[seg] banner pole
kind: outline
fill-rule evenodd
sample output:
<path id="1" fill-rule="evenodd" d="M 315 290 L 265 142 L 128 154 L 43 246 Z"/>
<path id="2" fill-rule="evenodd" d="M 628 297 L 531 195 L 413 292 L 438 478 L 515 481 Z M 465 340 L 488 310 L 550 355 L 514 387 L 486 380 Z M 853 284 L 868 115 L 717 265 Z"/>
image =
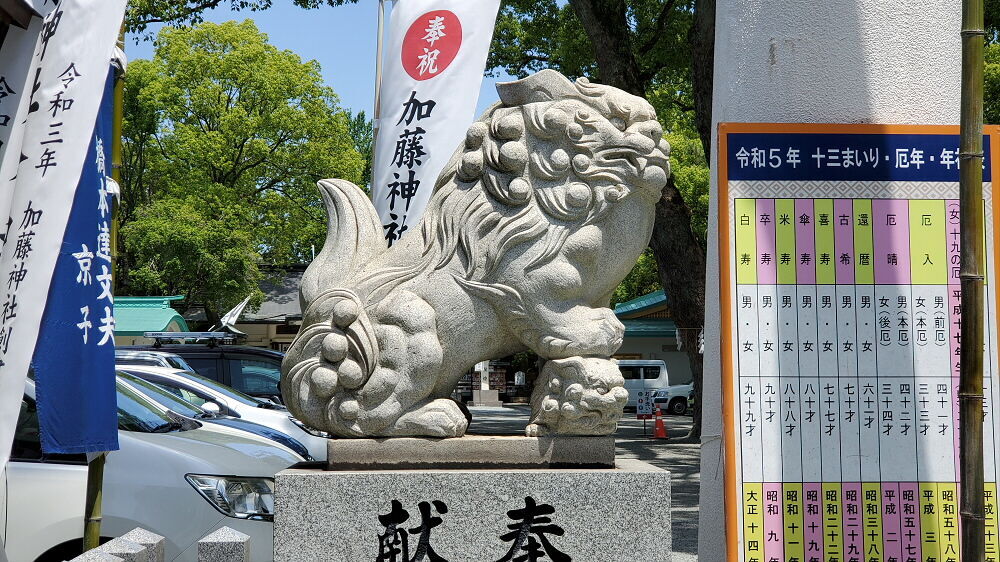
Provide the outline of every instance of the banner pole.
<path id="1" fill-rule="evenodd" d="M 374 181 L 374 175 L 376 155 L 375 147 L 380 127 L 380 116 L 382 73 L 383 44 L 384 32 L 384 0 L 379 0 L 378 5 L 377 34 L 376 70 L 373 121 L 373 126 L 372 177 L 372 181 Z"/>
<path id="2" fill-rule="evenodd" d="M 984 13 L 982 0 L 964 0 L 962 6 L 962 51 L 960 137 L 960 177 L 961 271 L 961 338 L 959 394 L 959 415 L 961 559 L 966 562 L 982 562 L 985 558 L 984 466 L 983 436 L 984 304 L 984 221 L 982 164 L 984 160 L 983 134 Z"/>
<path id="3" fill-rule="evenodd" d="M 103 477 L 107 452 L 101 452 L 88 462 L 88 472 L 85 505 L 84 552 L 99 546 L 102 520 Z M 111 175 L 112 179 L 120 184 L 122 160 L 122 140 L 124 73 L 115 76 L 112 135 L 113 141 Z M 110 233 L 112 281 L 113 287 L 117 287 L 117 277 L 116 273 L 118 224 L 117 205 L 112 205 L 112 221 Z M 123 21 L 117 43 L 118 47 L 124 51 L 125 33 L 125 25 Z"/>

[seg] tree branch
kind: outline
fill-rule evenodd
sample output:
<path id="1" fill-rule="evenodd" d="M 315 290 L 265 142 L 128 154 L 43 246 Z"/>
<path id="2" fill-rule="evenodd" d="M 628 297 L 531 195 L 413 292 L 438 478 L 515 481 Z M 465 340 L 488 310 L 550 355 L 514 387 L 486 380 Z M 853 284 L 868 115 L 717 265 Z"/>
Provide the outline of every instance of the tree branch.
<path id="1" fill-rule="evenodd" d="M 150 24 L 155 23 L 165 23 L 183 20 L 199 12 L 216 7 L 224 0 L 202 0 L 170 17 L 156 16 L 150 15 L 143 19 L 134 20 L 129 24 L 132 28 L 137 30 Z"/>
<path id="2" fill-rule="evenodd" d="M 644 44 L 639 47 L 638 53 L 640 56 L 648 53 L 661 39 L 662 33 L 672 16 L 673 9 L 677 0 L 668 0 L 664 5 L 657 18 L 652 35 L 649 38 Z"/>

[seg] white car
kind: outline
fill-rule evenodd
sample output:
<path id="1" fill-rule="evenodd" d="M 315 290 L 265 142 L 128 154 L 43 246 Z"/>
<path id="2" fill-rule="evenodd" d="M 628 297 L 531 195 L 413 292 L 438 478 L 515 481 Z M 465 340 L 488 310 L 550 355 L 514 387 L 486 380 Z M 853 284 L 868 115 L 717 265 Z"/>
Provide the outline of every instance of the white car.
<path id="1" fill-rule="evenodd" d="M 197 560 L 197 541 L 218 528 L 228 526 L 251 536 L 254 561 L 272 561 L 273 543 L 273 474 L 304 459 L 285 448 L 266 439 L 247 434 L 239 435 L 176 416 L 126 386 L 118 384 L 119 450 L 108 454 L 104 473 L 102 537 L 117 537 L 138 526 L 166 537 L 166 560 L 193 562 Z M 28 380 L 14 439 L 11 458 L 2 475 L 6 486 L 0 486 L 0 511 L 5 551 L 10 562 L 52 562 L 66 560 L 79 554 L 82 543 L 87 467 L 84 455 L 54 455 L 41 453 L 34 383 Z"/>
<path id="2" fill-rule="evenodd" d="M 689 398 L 693 390 L 693 384 L 682 384 L 680 385 L 674 385 L 664 389 L 656 390 L 653 394 L 653 404 L 660 407 L 662 412 L 666 414 L 681 415 L 686 413 L 688 409 Z"/>
<path id="3" fill-rule="evenodd" d="M 323 433 L 307 427 L 301 422 L 290 415 L 285 407 L 266 400 L 251 397 L 211 379 L 186 370 L 153 366 L 117 365 L 118 369 L 158 385 L 191 403 L 208 410 L 218 411 L 227 415 L 238 417 L 276 429 L 294 438 L 304 444 L 312 457 L 318 461 L 325 461 L 328 455 L 327 450 L 328 437 Z"/>

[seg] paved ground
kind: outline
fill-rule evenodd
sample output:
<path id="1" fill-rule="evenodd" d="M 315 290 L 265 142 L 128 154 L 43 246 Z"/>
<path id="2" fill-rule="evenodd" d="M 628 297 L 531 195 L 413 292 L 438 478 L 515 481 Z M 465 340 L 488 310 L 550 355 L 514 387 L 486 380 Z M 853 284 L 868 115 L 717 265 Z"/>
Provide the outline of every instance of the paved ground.
<path id="1" fill-rule="evenodd" d="M 672 477 L 673 562 L 697 562 L 697 535 L 699 488 L 699 444 L 686 442 L 682 439 L 690 428 L 691 418 L 686 416 L 664 416 L 670 440 L 653 440 L 646 436 L 652 434 L 652 421 L 647 422 L 647 434 L 643 433 L 643 421 L 634 419 L 636 415 L 627 411 L 616 434 L 617 456 L 621 458 L 636 458 L 671 471 Z M 469 432 L 480 434 L 521 434 L 530 414 L 528 407 L 519 405 L 502 408 L 471 408 L 473 419 Z"/>

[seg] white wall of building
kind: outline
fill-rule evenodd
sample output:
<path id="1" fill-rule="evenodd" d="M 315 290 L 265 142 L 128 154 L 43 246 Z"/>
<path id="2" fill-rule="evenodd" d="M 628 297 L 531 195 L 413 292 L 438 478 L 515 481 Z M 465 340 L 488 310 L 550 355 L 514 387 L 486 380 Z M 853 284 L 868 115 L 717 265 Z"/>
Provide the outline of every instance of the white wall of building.
<path id="1" fill-rule="evenodd" d="M 740 0 L 733 2 L 719 1 L 717 6 L 713 122 L 769 122 L 957 124 L 959 117 L 960 71 L 960 2 L 956 0 L 921 2 L 906 0 Z M 710 207 L 706 323 L 704 420 L 702 446 L 699 558 L 704 561 L 727 561 L 725 546 L 722 447 L 719 285 L 717 223 L 719 202 L 713 198 Z M 711 159 L 714 192 L 717 155 L 714 150 Z"/>

